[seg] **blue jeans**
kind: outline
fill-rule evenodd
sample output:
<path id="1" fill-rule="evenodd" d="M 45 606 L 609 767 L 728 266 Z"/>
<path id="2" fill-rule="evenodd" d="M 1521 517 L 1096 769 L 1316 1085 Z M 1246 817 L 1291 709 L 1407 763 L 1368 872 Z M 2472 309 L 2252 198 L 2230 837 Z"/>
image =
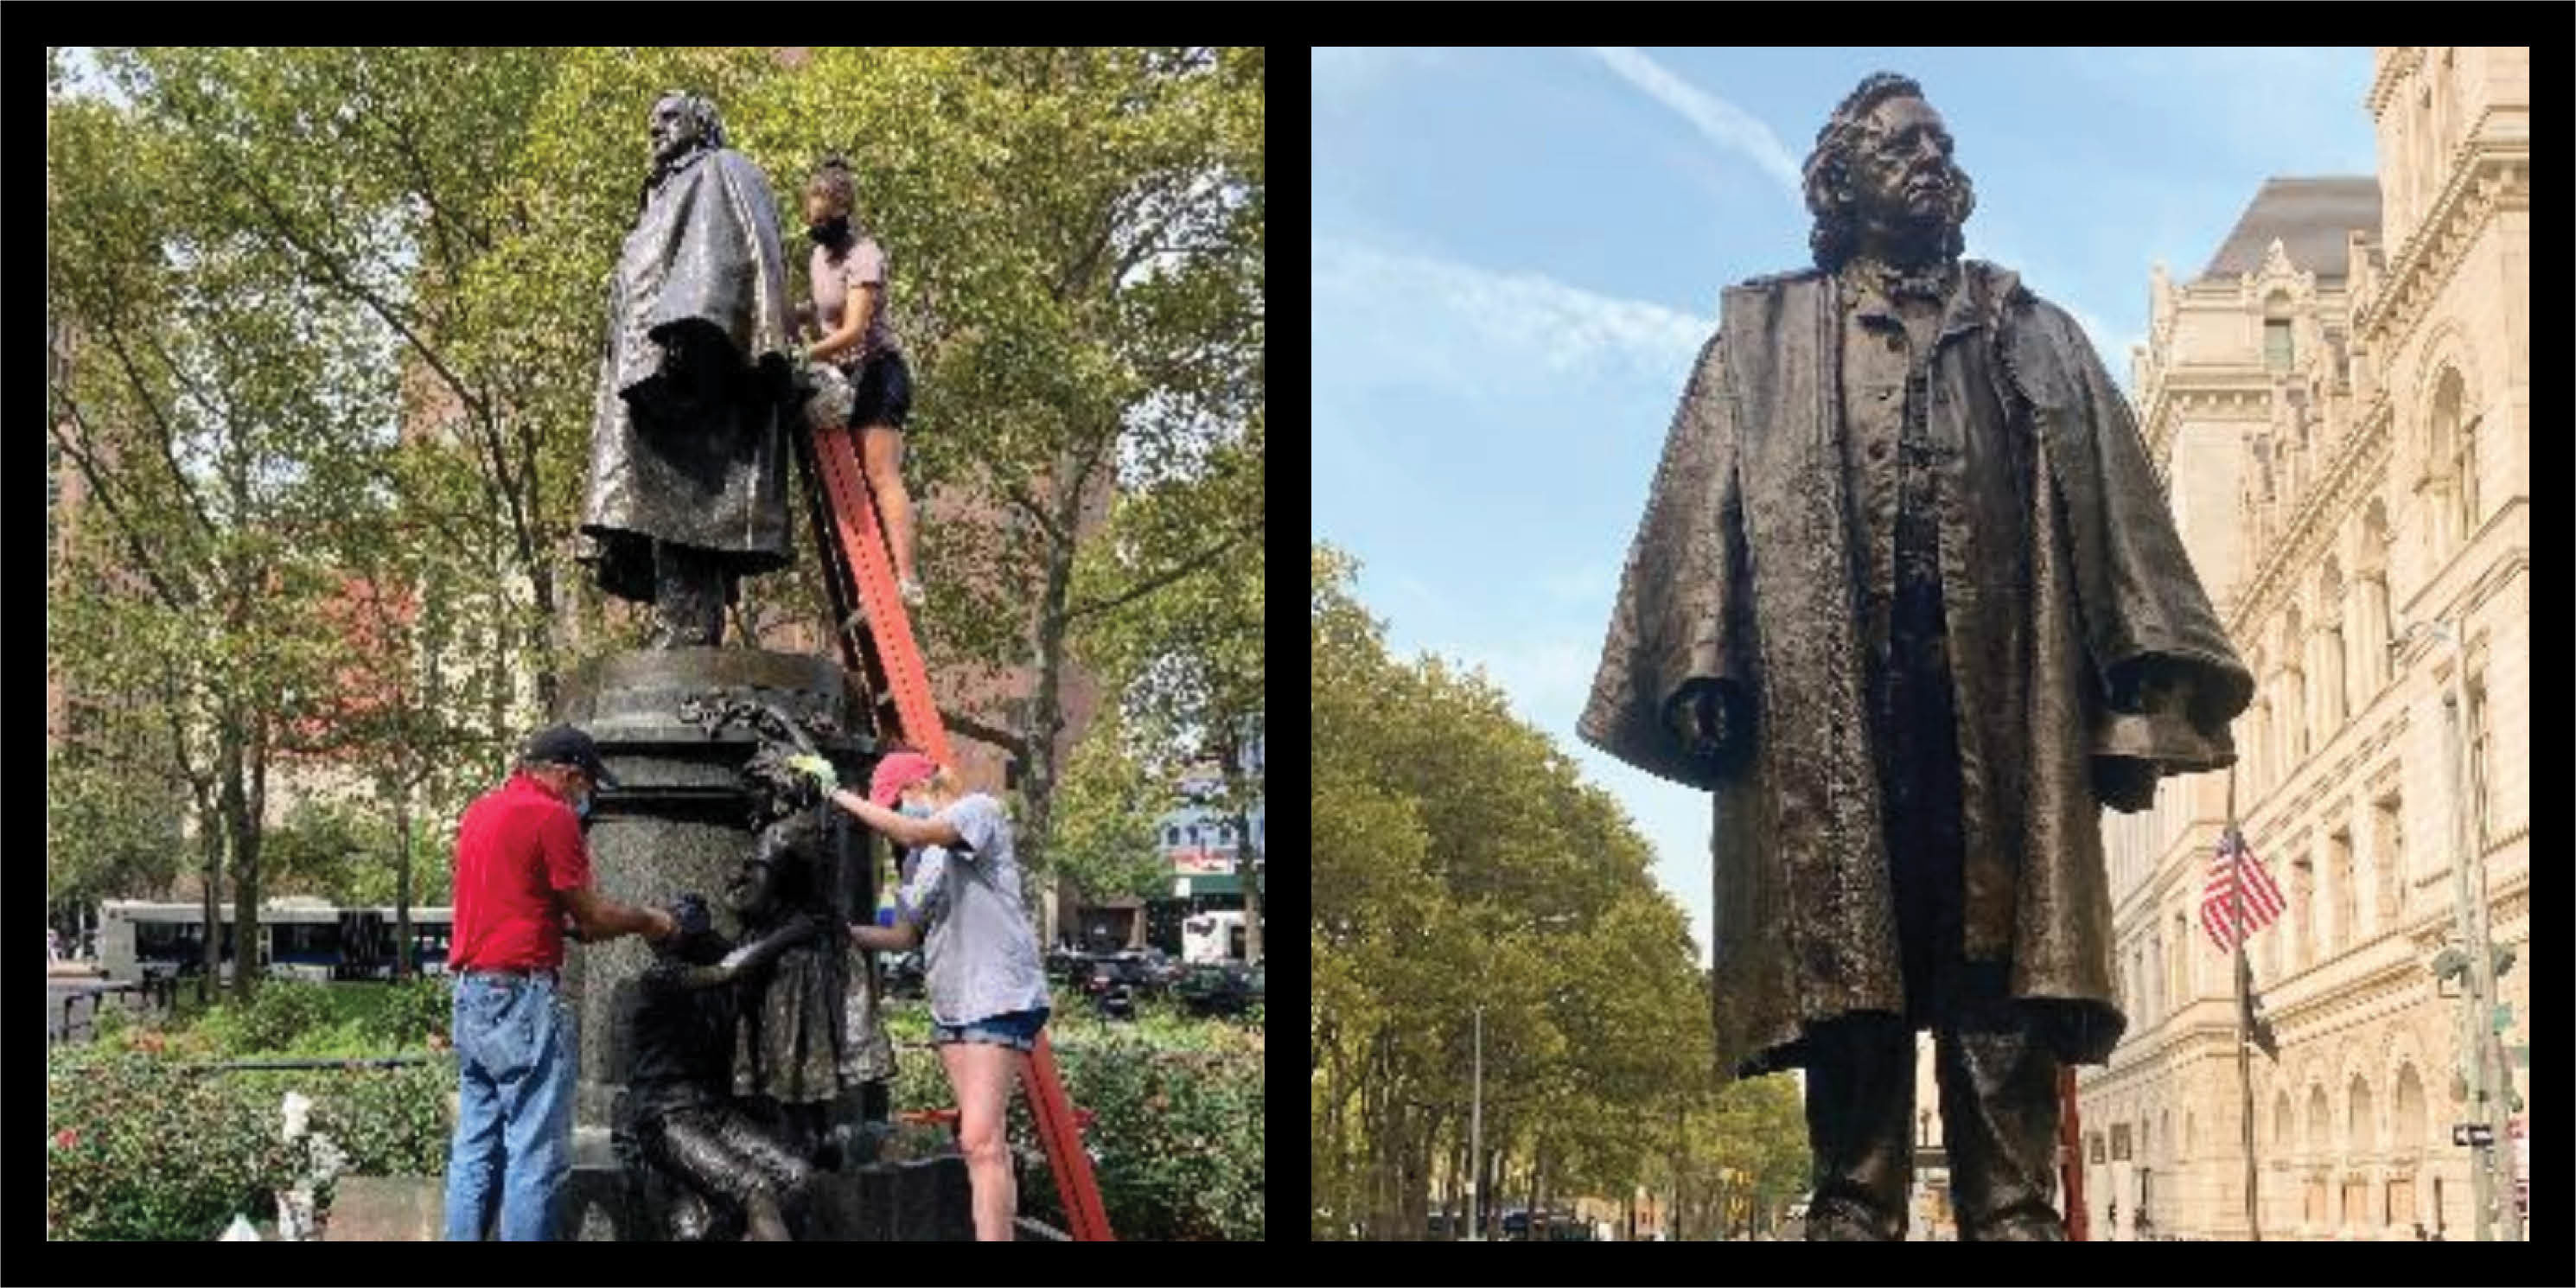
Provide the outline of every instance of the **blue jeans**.
<path id="1" fill-rule="evenodd" d="M 496 1235 L 501 1240 L 540 1241 L 553 1238 L 557 1200 L 569 1171 L 571 1119 L 577 1068 L 556 980 L 551 975 L 517 976 L 464 973 L 456 976 L 452 1035 L 460 1072 L 458 1120 L 448 1167 L 445 1214 L 447 1240 L 479 1241 L 497 1196 L 499 1214 Z"/>

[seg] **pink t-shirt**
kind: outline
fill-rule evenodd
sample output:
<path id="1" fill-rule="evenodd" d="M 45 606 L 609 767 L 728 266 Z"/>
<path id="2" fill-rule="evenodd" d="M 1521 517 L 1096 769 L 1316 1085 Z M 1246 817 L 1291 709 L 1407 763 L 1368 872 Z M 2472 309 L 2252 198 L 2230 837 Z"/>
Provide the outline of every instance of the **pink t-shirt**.
<path id="1" fill-rule="evenodd" d="M 854 289 L 865 284 L 876 287 L 875 307 L 861 344 L 835 355 L 834 362 L 849 368 L 876 354 L 901 352 L 887 321 L 885 256 L 875 239 L 861 236 L 843 254 L 837 255 L 824 246 L 815 246 L 809 270 L 817 318 L 824 336 L 838 331 L 848 298 Z"/>

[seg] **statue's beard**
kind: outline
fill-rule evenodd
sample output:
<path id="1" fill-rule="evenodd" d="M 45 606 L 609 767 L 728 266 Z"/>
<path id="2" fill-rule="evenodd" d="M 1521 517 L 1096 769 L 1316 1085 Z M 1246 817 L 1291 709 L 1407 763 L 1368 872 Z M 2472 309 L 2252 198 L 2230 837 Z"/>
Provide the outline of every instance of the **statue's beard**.
<path id="1" fill-rule="evenodd" d="M 1941 267 L 1956 259 L 1955 248 L 1960 244 L 1958 234 L 1963 222 L 1956 217 L 1957 201 L 1954 193 L 1945 193 L 1939 211 L 1919 213 L 1909 208 L 1883 213 L 1874 221 L 1879 235 L 1872 240 L 1893 267 L 1908 269 Z"/>

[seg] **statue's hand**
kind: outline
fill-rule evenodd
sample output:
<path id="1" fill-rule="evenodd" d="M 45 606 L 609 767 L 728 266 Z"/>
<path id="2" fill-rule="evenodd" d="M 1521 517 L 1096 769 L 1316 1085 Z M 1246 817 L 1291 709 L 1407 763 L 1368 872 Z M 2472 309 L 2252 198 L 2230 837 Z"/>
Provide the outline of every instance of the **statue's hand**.
<path id="1" fill-rule="evenodd" d="M 1668 706 L 1667 716 L 1674 734 L 1692 757 L 1716 760 L 1730 749 L 1732 731 L 1720 684 L 1709 679 L 1688 682 Z"/>

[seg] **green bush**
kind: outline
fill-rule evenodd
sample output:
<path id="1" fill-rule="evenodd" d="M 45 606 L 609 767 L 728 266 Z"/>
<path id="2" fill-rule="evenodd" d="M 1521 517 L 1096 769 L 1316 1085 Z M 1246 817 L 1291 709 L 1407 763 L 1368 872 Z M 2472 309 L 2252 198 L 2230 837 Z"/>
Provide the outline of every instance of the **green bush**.
<path id="1" fill-rule="evenodd" d="M 254 990 L 248 1009 L 242 1013 L 238 1037 L 252 1051 L 283 1051 L 291 1049 L 300 1036 L 325 1025 L 333 1009 L 329 985 L 305 981 L 272 979 L 263 982 Z"/>
<path id="2" fill-rule="evenodd" d="M 344 1174 L 442 1174 L 453 1124 L 447 1101 L 457 1078 L 452 1060 L 387 1070 L 205 1071 L 135 1052 L 83 1053 L 63 1048 L 48 1067 L 48 1236 L 69 1239 L 207 1239 L 239 1212 L 257 1221 L 274 1218 L 274 1192 L 292 1185 L 311 1163 L 307 1145 L 282 1140 L 281 1102 L 289 1090 L 315 1101 L 310 1124 L 342 1149 Z"/>
<path id="3" fill-rule="evenodd" d="M 446 976 L 420 976 L 406 982 L 374 986 L 382 991 L 369 1029 L 392 1050 L 407 1050 L 422 1046 L 431 1035 L 447 1036 L 452 1022 L 452 984 Z"/>
<path id="4" fill-rule="evenodd" d="M 1047 1027 L 1067 1094 L 1077 1108 L 1095 1115 L 1084 1136 L 1111 1226 L 1121 1239 L 1201 1239 L 1256 1240 L 1263 1238 L 1264 1123 L 1261 1033 L 1238 1025 L 1185 1018 L 1166 1007 L 1147 1004 L 1134 1022 L 1101 1021 L 1086 1008 L 1059 1011 Z M 893 1099 L 897 1112 L 954 1106 L 954 1096 L 935 1053 L 910 1046 L 928 1041 L 929 1020 L 920 1003 L 899 1003 L 885 1017 L 899 1056 Z M 1021 1208 L 1030 1216 L 1063 1229 L 1067 1216 L 1023 1097 L 1014 1097 L 1009 1134 L 1021 1165 Z"/>
<path id="5" fill-rule="evenodd" d="M 257 1091 L 131 1053 L 91 1059 L 60 1050 L 48 1069 L 49 1164 L 47 1210 L 49 1238 L 199 1240 L 211 1238 L 236 1212 L 259 1218 L 274 1215 L 273 1192 L 289 1183 L 305 1162 L 302 1151 L 282 1140 L 274 1102 L 258 1104 Z"/>

